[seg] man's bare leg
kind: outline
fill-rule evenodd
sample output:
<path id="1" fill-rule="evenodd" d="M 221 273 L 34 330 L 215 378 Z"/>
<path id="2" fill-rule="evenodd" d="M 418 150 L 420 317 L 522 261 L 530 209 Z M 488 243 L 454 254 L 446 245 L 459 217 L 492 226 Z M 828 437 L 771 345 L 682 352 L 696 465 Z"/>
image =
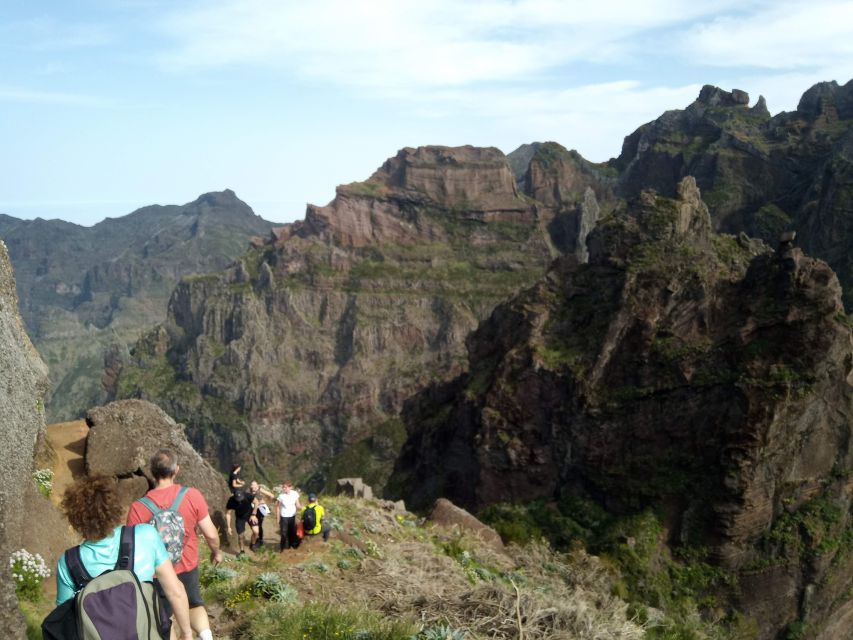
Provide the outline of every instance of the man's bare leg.
<path id="1" fill-rule="evenodd" d="M 209 619 L 205 607 L 201 606 L 190 609 L 190 619 L 193 630 L 198 634 L 205 630 L 209 630 L 210 626 Z"/>

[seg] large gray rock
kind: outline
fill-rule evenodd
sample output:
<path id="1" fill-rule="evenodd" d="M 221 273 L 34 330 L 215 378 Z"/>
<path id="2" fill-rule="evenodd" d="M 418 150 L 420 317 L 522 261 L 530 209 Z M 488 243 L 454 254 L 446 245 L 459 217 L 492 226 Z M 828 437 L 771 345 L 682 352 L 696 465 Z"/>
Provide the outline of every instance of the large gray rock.
<path id="1" fill-rule="evenodd" d="M 206 499 L 215 522 L 221 522 L 229 493 L 225 478 L 200 456 L 187 440 L 183 425 L 178 424 L 160 408 L 149 402 L 141 400 L 124 400 L 91 409 L 87 414 L 86 420 L 90 427 L 86 447 L 85 461 L 88 474 L 99 473 L 129 480 L 135 476 L 144 476 L 153 487 L 154 481 L 148 468 L 150 458 L 159 448 L 169 448 L 177 453 L 180 470 L 176 480 L 181 484 L 199 489 Z M 144 484 L 139 486 L 144 491 Z"/>
<path id="2" fill-rule="evenodd" d="M 479 537 L 482 541 L 499 550 L 503 550 L 503 543 L 498 533 L 492 528 L 482 522 L 466 510 L 457 506 L 445 498 L 439 498 L 435 503 L 428 519 L 439 525 L 447 527 L 457 527 L 471 535 Z"/>
<path id="3" fill-rule="evenodd" d="M 17 605 L 13 581 L 8 569 L 8 557 L 11 552 L 23 546 L 22 527 L 24 490 L 32 480 L 33 453 L 38 434 L 44 430 L 43 399 L 47 385 L 47 369 L 32 345 L 25 331 L 20 317 L 14 277 L 5 244 L 0 240 L 0 449 L 4 453 L 0 457 L 0 475 L 3 479 L 0 489 L 0 612 L 0 628 L 6 638 L 25 638 L 25 627 Z"/>

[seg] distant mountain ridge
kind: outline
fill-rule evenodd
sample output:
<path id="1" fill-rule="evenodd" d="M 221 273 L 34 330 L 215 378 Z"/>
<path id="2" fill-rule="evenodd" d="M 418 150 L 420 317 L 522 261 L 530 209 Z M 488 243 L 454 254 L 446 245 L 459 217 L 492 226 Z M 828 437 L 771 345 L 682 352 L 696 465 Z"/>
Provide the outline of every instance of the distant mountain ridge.
<path id="1" fill-rule="evenodd" d="M 118 218 L 109 218 L 89 228 L 58 220 L 22 220 L 0 214 L 0 237 L 6 242 L 15 272 L 22 316 L 33 341 L 50 369 L 52 389 L 48 397 L 48 415 L 55 420 L 75 417 L 102 399 L 101 377 L 105 350 L 111 345 L 125 345 L 165 317 L 166 302 L 179 278 L 187 274 L 220 270 L 245 251 L 252 236 L 268 235 L 274 224 L 259 217 L 230 190 L 205 194 L 187 205 L 148 206 Z"/>

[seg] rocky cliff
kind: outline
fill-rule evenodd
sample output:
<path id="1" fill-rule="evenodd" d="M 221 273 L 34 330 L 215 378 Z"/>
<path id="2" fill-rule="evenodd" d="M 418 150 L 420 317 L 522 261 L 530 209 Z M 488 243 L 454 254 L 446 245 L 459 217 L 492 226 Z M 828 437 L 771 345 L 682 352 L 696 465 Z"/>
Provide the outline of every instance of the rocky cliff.
<path id="1" fill-rule="evenodd" d="M 469 372 L 449 384 L 433 386 L 407 403 L 404 416 L 409 435 L 390 485 L 417 508 L 442 495 L 475 510 L 500 501 L 568 500 L 579 496 L 620 517 L 653 509 L 665 524 L 659 540 L 668 548 L 694 549 L 732 575 L 737 588 L 722 589 L 733 605 L 758 621 L 761 639 L 804 624 L 816 632 L 836 613 L 853 581 L 850 426 L 853 415 L 853 339 L 841 302 L 841 286 L 829 266 L 785 242 L 774 253 L 758 241 L 711 233 L 712 220 L 692 177 L 680 181 L 673 200 L 646 191 L 625 209 L 601 221 L 589 240 L 589 265 L 562 258 L 542 281 L 495 311 L 468 340 Z"/>
<path id="2" fill-rule="evenodd" d="M 587 161 L 574 150 L 568 150 L 553 141 L 522 146 L 510 155 L 509 159 L 516 172 L 516 176 L 521 192 L 539 204 L 544 210 L 552 212 L 548 222 L 548 227 L 555 246 L 563 255 L 574 255 L 581 263 L 588 260 L 586 240 L 601 214 L 610 210 L 615 206 L 615 190 L 618 184 L 615 172 L 605 167 Z"/>
<path id="3" fill-rule="evenodd" d="M 31 338 L 50 369 L 52 388 L 46 402 L 49 420 L 61 420 L 79 416 L 104 398 L 101 381 L 105 353 L 112 344 L 121 352 L 142 333 L 164 319 L 167 301 L 178 280 L 184 275 L 224 268 L 245 250 L 251 236 L 268 234 L 273 225 L 259 217 L 231 191 L 205 194 L 184 206 L 150 206 L 119 218 L 105 220 L 89 228 L 57 220 L 23 221 L 0 214 L 0 238 L 5 240 L 16 271 L 21 313 Z"/>
<path id="4" fill-rule="evenodd" d="M 738 90 L 730 92 L 706 85 L 695 102 L 685 109 L 669 111 L 656 120 L 639 128 L 626 138 L 620 156 L 609 164 L 620 173 L 618 192 L 626 197 L 636 196 L 642 189 L 653 188 L 663 195 L 674 196 L 678 182 L 686 175 L 694 175 L 710 210 L 715 229 L 734 233 L 741 232 L 773 242 L 782 230 L 796 230 L 799 244 L 812 255 L 826 260 L 839 276 L 844 290 L 843 298 L 848 309 L 853 305 L 853 259 L 848 249 L 851 243 L 851 215 L 853 163 L 853 80 L 842 86 L 834 82 L 819 83 L 804 93 L 796 111 L 771 116 L 762 97 L 750 108 L 748 94 Z"/>
<path id="5" fill-rule="evenodd" d="M 357 473 L 380 487 L 404 434 L 396 417 L 404 399 L 428 383 L 457 376 L 464 364 L 464 338 L 499 302 L 540 277 L 557 251 L 549 226 L 558 209 L 520 194 L 505 156 L 495 149 L 427 147 L 401 150 L 366 181 L 338 187 L 336 198 L 326 207 L 309 206 L 304 220 L 274 231 L 275 242 L 259 244 L 223 273 L 183 279 L 171 296 L 168 321 L 137 344 L 133 356 L 121 365 L 114 388 L 115 396 L 150 398 L 186 424 L 194 444 L 224 468 L 234 459 L 271 475 L 286 471 L 300 478 L 332 468 L 338 476 Z"/>
<path id="6" fill-rule="evenodd" d="M 34 450 L 37 438 L 44 430 L 43 399 L 47 384 L 47 370 L 28 338 L 19 315 L 15 281 L 6 246 L 0 240 L 0 371 L 3 375 L 0 396 L 0 446 L 5 454 L 0 457 L 0 475 L 3 479 L 0 495 L 0 584 L 0 622 L 5 638 L 25 638 L 24 623 L 17 606 L 14 582 L 9 571 L 8 559 L 10 553 L 22 547 L 24 539 L 25 503 L 26 488 L 34 484 L 32 476 Z"/>

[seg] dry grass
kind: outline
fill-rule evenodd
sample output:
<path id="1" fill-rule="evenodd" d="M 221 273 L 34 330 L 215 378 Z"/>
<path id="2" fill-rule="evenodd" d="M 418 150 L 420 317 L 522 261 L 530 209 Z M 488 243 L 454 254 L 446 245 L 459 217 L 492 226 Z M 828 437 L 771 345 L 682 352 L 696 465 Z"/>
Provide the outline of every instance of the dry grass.
<path id="1" fill-rule="evenodd" d="M 429 628 L 444 625 L 468 632 L 468 638 L 584 640 L 632 640 L 644 637 L 644 629 L 629 619 L 627 603 L 612 595 L 612 575 L 597 559 L 579 551 L 569 554 L 557 554 L 544 545 L 512 546 L 500 552 L 457 531 L 416 524 L 411 516 L 399 519 L 370 503 L 340 498 L 326 502 L 343 522 L 343 531 L 328 546 L 312 539 L 312 544 L 281 560 L 276 554 L 257 556 L 252 562 L 228 564 L 242 572 L 235 585 L 253 578 L 262 571 L 276 570 L 298 592 L 300 602 L 360 608 L 381 614 L 386 619 L 413 622 Z M 230 610 L 225 617 L 238 621 L 260 605 L 256 602 Z"/>
<path id="2" fill-rule="evenodd" d="M 470 584 L 458 562 L 446 556 L 436 556 L 434 548 L 420 543 L 403 545 L 385 560 L 367 562 L 359 581 L 364 586 L 371 606 L 391 617 L 416 620 L 429 627 L 444 624 L 466 630 L 474 637 L 505 639 L 525 638 L 529 640 L 543 639 L 624 640 L 638 639 L 644 636 L 644 629 L 628 620 L 626 603 L 610 595 L 610 584 L 605 572 L 587 557 L 559 558 L 544 547 L 510 548 L 502 562 L 514 561 L 513 571 L 524 582 L 520 585 L 515 578 L 501 578 Z M 592 568 L 593 574 L 579 575 L 583 570 Z"/>

